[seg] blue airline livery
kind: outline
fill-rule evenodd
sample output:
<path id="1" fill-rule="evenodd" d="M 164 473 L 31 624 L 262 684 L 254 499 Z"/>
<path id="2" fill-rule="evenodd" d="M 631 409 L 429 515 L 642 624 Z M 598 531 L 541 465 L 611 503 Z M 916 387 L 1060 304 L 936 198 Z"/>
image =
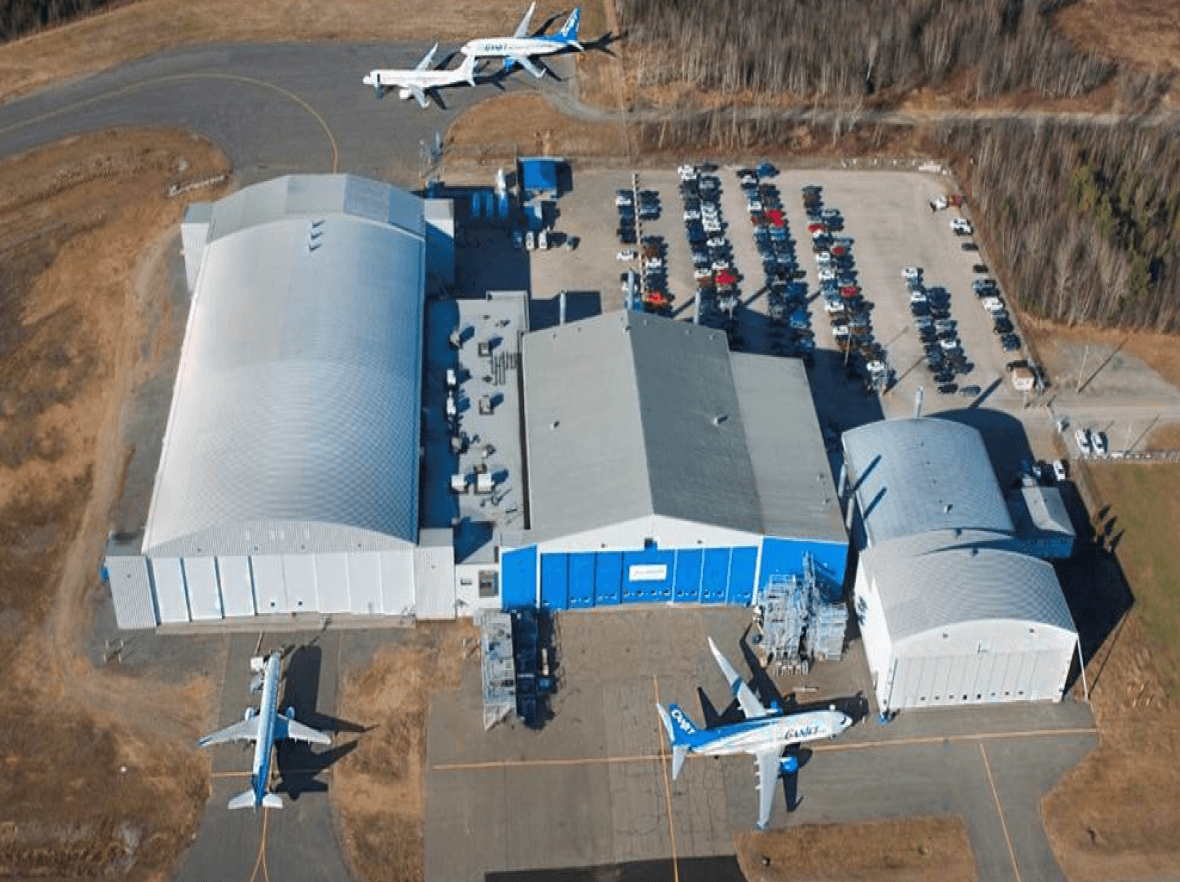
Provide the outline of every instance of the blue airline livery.
<path id="1" fill-rule="evenodd" d="M 763 705 L 710 638 L 709 646 L 745 717 L 741 722 L 701 730 L 678 705 L 671 703 L 667 709 L 657 703 L 657 710 L 672 747 L 672 776 L 677 779 L 687 755 L 719 756 L 747 753 L 756 757 L 760 800 L 758 828 L 765 829 L 769 822 L 776 783 L 780 774 L 796 772 L 798 765 L 796 757 L 782 755 L 786 746 L 837 736 L 852 725 L 852 719 L 831 705 L 828 709 L 785 713 L 776 705 L 768 708 Z"/>

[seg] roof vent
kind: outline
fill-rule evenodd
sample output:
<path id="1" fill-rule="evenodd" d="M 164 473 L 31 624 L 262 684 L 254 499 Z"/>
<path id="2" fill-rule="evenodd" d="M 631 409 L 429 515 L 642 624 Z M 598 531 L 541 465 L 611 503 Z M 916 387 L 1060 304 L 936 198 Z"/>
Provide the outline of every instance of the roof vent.
<path id="1" fill-rule="evenodd" d="M 722 413 L 714 416 L 712 421 L 715 426 L 719 426 L 728 420 L 728 414 Z"/>
<path id="2" fill-rule="evenodd" d="M 953 507 L 951 503 L 946 503 L 943 507 L 943 514 L 949 514 Z"/>
<path id="3" fill-rule="evenodd" d="M 324 221 L 320 219 L 311 221 L 308 228 L 307 248 L 309 253 L 314 251 L 322 245 L 322 240 L 324 229 Z"/>

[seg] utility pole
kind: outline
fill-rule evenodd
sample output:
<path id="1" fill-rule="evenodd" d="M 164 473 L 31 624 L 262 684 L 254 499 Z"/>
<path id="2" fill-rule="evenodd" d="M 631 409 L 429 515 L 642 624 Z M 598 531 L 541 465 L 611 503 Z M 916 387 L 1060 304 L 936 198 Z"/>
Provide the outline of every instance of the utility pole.
<path id="1" fill-rule="evenodd" d="M 1086 362 L 1088 358 L 1088 345 L 1085 345 L 1083 360 L 1079 372 L 1077 386 L 1074 394 L 1080 394 Z"/>

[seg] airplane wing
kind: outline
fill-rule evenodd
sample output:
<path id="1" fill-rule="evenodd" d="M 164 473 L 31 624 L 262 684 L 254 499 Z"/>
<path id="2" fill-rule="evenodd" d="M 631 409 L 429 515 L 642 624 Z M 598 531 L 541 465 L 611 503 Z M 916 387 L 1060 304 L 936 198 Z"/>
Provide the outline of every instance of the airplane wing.
<path id="1" fill-rule="evenodd" d="M 765 829 L 769 822 L 776 791 L 780 768 L 781 748 L 766 749 L 756 753 L 758 780 L 757 787 L 759 794 L 759 815 L 757 825 L 760 829 Z"/>
<path id="2" fill-rule="evenodd" d="M 259 718 L 255 715 L 248 719 L 209 735 L 205 736 L 198 741 L 200 748 L 215 744 L 243 740 L 256 741 L 258 737 Z"/>
<path id="3" fill-rule="evenodd" d="M 710 636 L 709 645 L 714 656 L 734 695 L 737 699 L 745 717 L 749 719 L 753 719 L 766 716 L 769 712 L 717 647 Z"/>
<path id="4" fill-rule="evenodd" d="M 521 38 L 526 37 L 532 15 L 535 9 L 535 0 L 531 4 L 528 10 L 521 21 L 513 35 L 514 38 Z"/>
<path id="5" fill-rule="evenodd" d="M 429 51 L 425 57 L 418 64 L 415 69 L 417 71 L 421 71 L 428 70 L 433 63 L 433 59 L 438 47 L 438 43 L 436 43 Z"/>
<path id="6" fill-rule="evenodd" d="M 415 85 L 408 86 L 411 93 L 419 105 L 424 109 L 428 108 L 429 104 L 428 98 L 423 89 Z"/>
<path id="7" fill-rule="evenodd" d="M 332 743 L 330 736 L 282 715 L 277 715 L 275 721 L 274 740 L 288 739 L 325 745 Z"/>
<path id="8" fill-rule="evenodd" d="M 526 56 L 510 56 L 511 60 L 526 70 L 536 78 L 540 78 L 544 77 L 545 73 L 544 69 L 539 66 Z"/>

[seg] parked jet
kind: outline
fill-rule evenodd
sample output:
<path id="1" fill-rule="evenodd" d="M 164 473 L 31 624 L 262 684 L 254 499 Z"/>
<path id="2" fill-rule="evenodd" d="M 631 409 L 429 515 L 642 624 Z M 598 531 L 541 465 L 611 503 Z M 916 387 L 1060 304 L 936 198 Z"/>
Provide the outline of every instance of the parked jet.
<path id="1" fill-rule="evenodd" d="M 280 677 L 280 653 L 275 651 L 266 659 L 259 657 L 251 658 L 250 668 L 256 673 L 251 683 L 250 692 L 262 691 L 259 711 L 248 708 L 243 721 L 200 739 L 198 743 L 201 747 L 238 740 L 249 740 L 255 742 L 250 789 L 232 798 L 228 804 L 229 810 L 250 807 L 282 808 L 281 797 L 267 790 L 272 746 L 276 740 L 288 739 L 326 745 L 330 743 L 330 736 L 295 721 L 293 708 L 289 708 L 281 715 L 277 713 L 278 692 Z"/>
<path id="2" fill-rule="evenodd" d="M 769 822 L 776 784 L 780 774 L 797 772 L 798 762 L 794 756 L 781 756 L 787 746 L 825 738 L 834 738 L 852 725 L 852 720 L 833 705 L 826 710 L 785 713 L 774 703 L 769 709 L 763 705 L 710 638 L 709 646 L 745 716 L 744 721 L 701 731 L 677 705 L 672 704 L 666 709 L 657 703 L 658 713 L 672 745 L 672 778 L 677 777 L 688 753 L 710 756 L 718 756 L 747 753 L 756 757 L 760 800 L 758 828 L 764 830 Z"/>
<path id="3" fill-rule="evenodd" d="M 512 36 L 508 37 L 473 39 L 461 47 L 461 52 L 469 57 L 500 57 L 504 59 L 503 68 L 507 70 L 518 64 L 539 79 L 545 75 L 545 68 L 531 60 L 531 56 L 548 55 L 571 48 L 583 52 L 583 45 L 578 42 L 577 35 L 580 18 L 580 6 L 574 9 L 560 30 L 556 34 L 527 36 L 529 24 L 536 5 L 534 0 Z"/>
<path id="4" fill-rule="evenodd" d="M 474 56 L 467 56 L 460 68 L 436 70 L 430 69 L 439 44 L 436 43 L 413 70 L 375 69 L 363 77 L 364 84 L 373 86 L 377 97 L 382 98 L 387 88 L 399 88 L 399 98 L 406 100 L 413 97 L 423 109 L 429 107 L 429 98 L 433 97 L 436 103 L 442 104 L 435 90 L 449 86 L 463 84 L 475 86 L 475 66 L 478 59 Z"/>

